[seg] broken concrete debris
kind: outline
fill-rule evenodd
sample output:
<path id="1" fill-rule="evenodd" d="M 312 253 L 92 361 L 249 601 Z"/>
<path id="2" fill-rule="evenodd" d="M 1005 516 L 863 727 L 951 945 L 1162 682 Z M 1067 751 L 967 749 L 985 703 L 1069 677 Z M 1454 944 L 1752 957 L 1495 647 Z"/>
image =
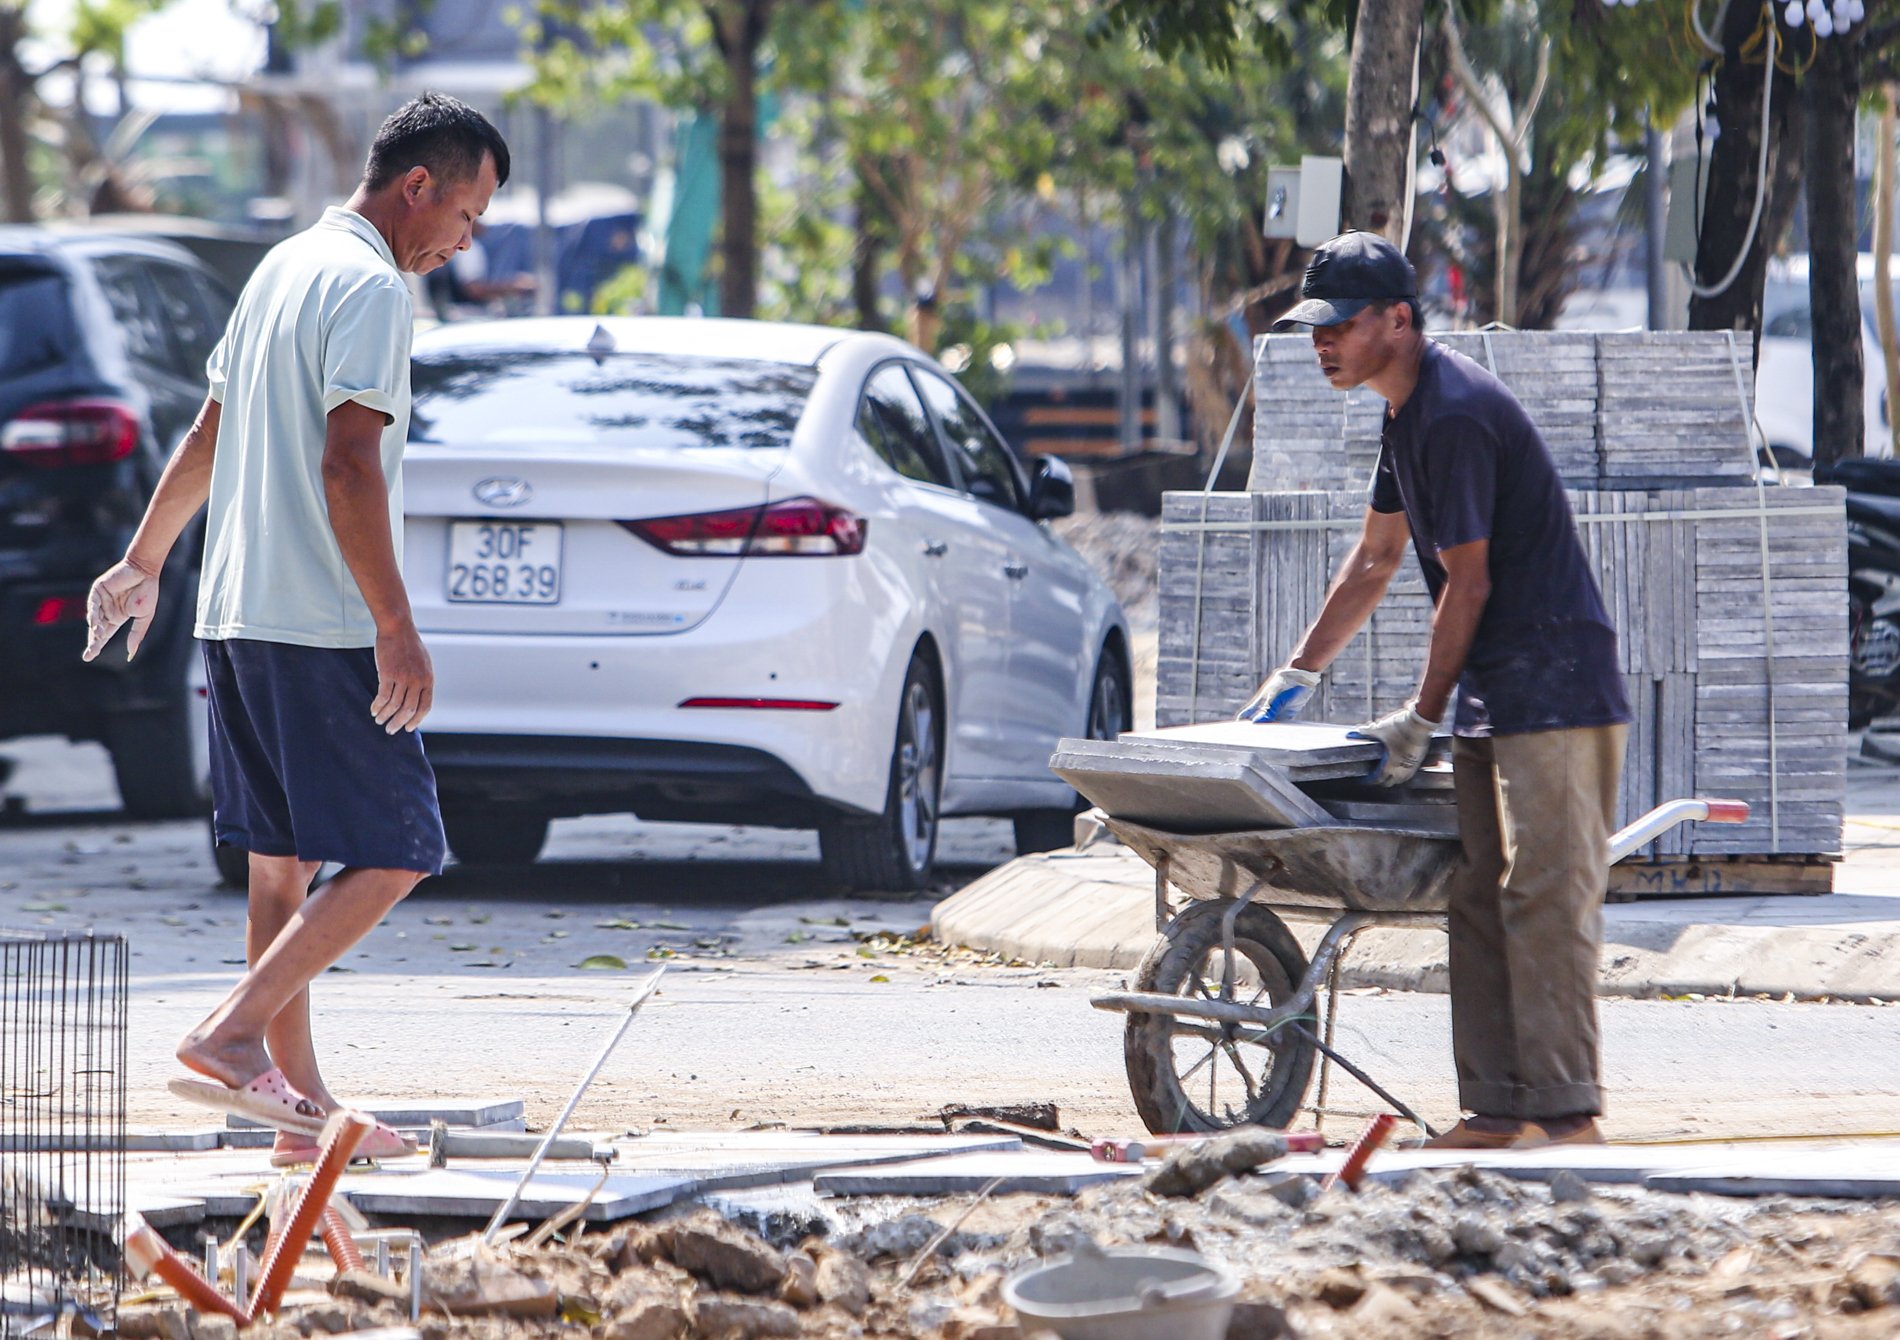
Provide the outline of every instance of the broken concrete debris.
<path id="1" fill-rule="evenodd" d="M 1001 1296 L 1005 1280 L 1084 1247 L 1180 1247 L 1226 1267 L 1245 1282 L 1226 1340 L 1289 1340 L 1339 1334 L 1378 1340 L 1440 1335 L 1486 1337 L 1765 1334 L 1890 1337 L 1900 1330 L 1900 1204 L 1773 1197 L 1739 1200 L 1585 1182 L 1557 1173 L 1548 1184 L 1476 1168 L 1374 1169 L 1356 1195 L 1319 1195 L 1314 1177 L 1269 1165 L 1250 1171 L 1262 1132 L 1235 1132 L 1196 1151 L 1238 1164 L 1185 1194 L 1160 1195 L 1137 1178 L 1064 1195 L 997 1195 L 972 1208 L 969 1196 L 826 1202 L 824 1237 L 808 1237 L 809 1222 L 767 1238 L 704 1208 L 677 1209 L 609 1231 L 576 1226 L 563 1241 L 475 1250 L 472 1238 L 437 1245 L 427 1257 L 419 1340 L 521 1340 L 560 1333 L 578 1340 L 875 1340 L 1015 1340 L 1024 1333 Z M 122 1308 L 121 1333 L 133 1340 L 284 1340 L 408 1325 L 406 1289 L 349 1271 L 319 1292 L 301 1265 L 278 1315 L 247 1329 L 167 1303 Z M 901 1283 L 920 1251 L 941 1236 L 910 1286 Z"/>
<path id="2" fill-rule="evenodd" d="M 1156 1195 L 1168 1197 L 1191 1197 L 1231 1175 L 1250 1172 L 1289 1153 L 1289 1138 L 1285 1133 L 1251 1126 L 1232 1130 L 1205 1140 L 1175 1147 L 1146 1179 L 1147 1189 Z"/>

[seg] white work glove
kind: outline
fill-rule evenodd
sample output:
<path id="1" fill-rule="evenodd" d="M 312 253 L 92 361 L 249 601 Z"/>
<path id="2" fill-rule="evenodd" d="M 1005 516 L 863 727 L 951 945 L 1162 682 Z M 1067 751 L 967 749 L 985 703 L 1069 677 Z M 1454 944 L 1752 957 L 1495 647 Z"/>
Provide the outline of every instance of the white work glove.
<path id="1" fill-rule="evenodd" d="M 1236 715 L 1236 720 L 1260 722 L 1286 722 L 1296 718 L 1319 684 L 1322 677 L 1317 673 L 1284 666 L 1274 671 L 1249 701 Z"/>
<path id="2" fill-rule="evenodd" d="M 1414 699 L 1401 708 L 1375 721 L 1361 725 L 1350 733 L 1350 737 L 1376 741 L 1385 748 L 1384 760 L 1368 777 L 1378 785 L 1388 787 L 1399 786 L 1412 779 L 1422 765 L 1430 747 L 1433 736 L 1440 724 L 1420 716 Z"/>

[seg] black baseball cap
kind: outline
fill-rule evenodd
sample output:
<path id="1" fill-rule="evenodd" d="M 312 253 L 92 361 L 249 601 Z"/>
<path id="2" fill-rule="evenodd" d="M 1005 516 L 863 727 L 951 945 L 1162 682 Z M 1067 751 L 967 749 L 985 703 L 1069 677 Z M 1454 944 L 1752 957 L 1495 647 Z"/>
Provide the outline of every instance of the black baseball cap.
<path id="1" fill-rule="evenodd" d="M 1351 230 L 1320 245 L 1313 254 L 1301 284 L 1302 301 L 1271 327 L 1277 333 L 1299 326 L 1330 326 L 1349 320 L 1374 302 L 1417 299 L 1417 278 L 1413 267 L 1398 248 L 1379 234 Z"/>

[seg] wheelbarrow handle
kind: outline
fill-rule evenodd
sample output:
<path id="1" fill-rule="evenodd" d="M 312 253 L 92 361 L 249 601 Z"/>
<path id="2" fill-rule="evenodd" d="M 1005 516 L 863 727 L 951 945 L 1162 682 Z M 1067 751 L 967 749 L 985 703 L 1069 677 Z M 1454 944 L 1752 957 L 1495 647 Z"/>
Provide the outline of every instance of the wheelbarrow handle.
<path id="1" fill-rule="evenodd" d="M 1613 865 L 1682 822 L 1745 823 L 1752 813 L 1747 802 L 1727 799 L 1679 799 L 1664 803 L 1612 836 L 1610 844 L 1610 860 Z"/>

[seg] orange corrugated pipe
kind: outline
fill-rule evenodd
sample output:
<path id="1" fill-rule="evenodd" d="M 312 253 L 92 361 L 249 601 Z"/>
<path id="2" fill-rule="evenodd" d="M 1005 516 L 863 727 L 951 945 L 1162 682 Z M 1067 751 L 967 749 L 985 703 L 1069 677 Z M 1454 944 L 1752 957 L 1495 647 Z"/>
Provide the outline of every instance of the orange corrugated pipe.
<path id="1" fill-rule="evenodd" d="M 364 1260 L 340 1211 L 333 1205 L 326 1205 L 318 1224 L 326 1246 L 339 1272 L 365 1269 Z"/>
<path id="2" fill-rule="evenodd" d="M 189 1263 L 182 1258 L 142 1219 L 132 1216 L 137 1224 L 128 1224 L 123 1251 L 126 1266 L 136 1279 L 153 1273 L 174 1289 L 194 1310 L 219 1314 L 231 1318 L 242 1328 L 250 1322 L 247 1313 L 222 1294 Z"/>
<path id="3" fill-rule="evenodd" d="M 1338 1171 L 1321 1188 L 1328 1189 L 1336 1182 L 1343 1183 L 1348 1189 L 1356 1191 L 1364 1175 L 1366 1167 L 1372 1156 L 1386 1141 L 1397 1120 L 1392 1113 L 1378 1113 L 1352 1147 Z"/>
<path id="4" fill-rule="evenodd" d="M 361 1140 L 375 1127 L 372 1118 L 353 1110 L 339 1110 L 331 1116 L 324 1129 L 322 1155 L 278 1238 L 267 1255 L 259 1283 L 246 1315 L 246 1324 L 276 1310 L 290 1282 L 294 1269 L 329 1203 L 337 1183 Z"/>

